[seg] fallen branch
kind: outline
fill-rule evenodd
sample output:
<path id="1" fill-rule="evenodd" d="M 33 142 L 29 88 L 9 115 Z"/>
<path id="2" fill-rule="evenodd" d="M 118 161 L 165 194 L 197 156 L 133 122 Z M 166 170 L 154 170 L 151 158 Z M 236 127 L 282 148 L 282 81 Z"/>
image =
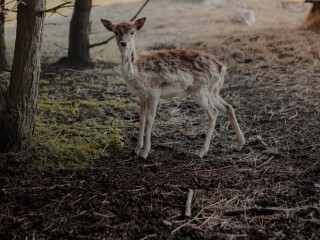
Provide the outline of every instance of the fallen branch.
<path id="1" fill-rule="evenodd" d="M 171 234 L 172 235 L 177 231 L 189 224 L 198 218 L 198 217 L 202 212 L 206 210 L 206 208 L 202 208 L 204 209 L 201 209 L 197 215 L 189 221 L 181 225 L 172 231 Z"/>
<path id="2" fill-rule="evenodd" d="M 191 217 L 191 208 L 192 200 L 194 193 L 195 192 L 191 189 L 189 189 L 188 195 L 185 207 L 185 216 L 187 217 Z"/>
<path id="3" fill-rule="evenodd" d="M 251 208 L 241 209 L 225 211 L 223 214 L 226 216 L 236 216 L 247 213 L 261 215 L 265 215 L 272 214 L 280 212 L 284 212 L 285 211 L 284 209 L 268 208 L 262 208 L 256 207 L 258 208 Z"/>
<path id="4" fill-rule="evenodd" d="M 240 209 L 225 211 L 223 214 L 223 215 L 228 216 L 238 216 L 242 214 L 247 214 L 247 213 L 259 215 L 266 215 L 278 213 L 287 213 L 290 211 L 297 212 L 301 212 L 305 211 L 309 209 L 314 209 L 318 210 L 318 207 L 310 206 L 304 206 L 306 207 L 301 207 L 285 209 L 281 208 L 268 208 L 256 207 L 252 208 Z"/>
<path id="5" fill-rule="evenodd" d="M 106 44 L 110 41 L 116 36 L 114 35 L 112 36 L 106 40 L 102 42 L 89 45 L 89 48 L 91 48 L 99 46 Z M 131 21 L 135 20 L 140 13 L 150 0 L 146 0 L 146 1 L 141 7 L 138 11 L 130 20 Z"/>

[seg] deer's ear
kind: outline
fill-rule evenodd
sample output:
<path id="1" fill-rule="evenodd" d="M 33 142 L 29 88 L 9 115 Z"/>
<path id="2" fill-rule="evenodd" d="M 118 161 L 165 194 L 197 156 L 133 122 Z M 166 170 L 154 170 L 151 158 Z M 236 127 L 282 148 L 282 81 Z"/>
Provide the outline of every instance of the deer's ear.
<path id="1" fill-rule="evenodd" d="M 146 20 L 146 17 L 142 18 L 141 18 L 137 20 L 136 20 L 134 24 L 137 30 L 137 31 L 141 29 L 144 24 Z"/>
<path id="2" fill-rule="evenodd" d="M 102 24 L 104 25 L 106 29 L 112 32 L 114 32 L 114 26 L 112 22 L 108 20 L 104 19 L 101 19 Z"/>

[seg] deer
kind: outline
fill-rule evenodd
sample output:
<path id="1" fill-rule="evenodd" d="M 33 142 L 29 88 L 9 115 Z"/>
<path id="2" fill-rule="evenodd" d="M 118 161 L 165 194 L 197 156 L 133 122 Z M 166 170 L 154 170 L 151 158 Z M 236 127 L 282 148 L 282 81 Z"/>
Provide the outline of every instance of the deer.
<path id="1" fill-rule="evenodd" d="M 133 22 L 123 21 L 114 24 L 110 21 L 105 19 L 101 19 L 102 23 L 107 30 L 115 34 L 117 44 L 121 54 L 121 58 L 122 62 L 121 67 L 123 76 L 128 90 L 133 94 L 139 97 L 140 101 L 139 122 L 139 132 L 137 141 L 137 145 L 134 149 L 135 154 L 146 160 L 151 150 L 151 133 L 154 122 L 158 104 L 160 98 L 170 98 L 178 96 L 189 96 L 204 110 L 208 117 L 208 127 L 203 145 L 199 152 L 193 158 L 200 159 L 207 154 L 218 114 L 221 112 L 227 116 L 235 132 L 237 139 L 236 149 L 240 151 L 245 143 L 245 139 L 237 121 L 233 107 L 221 98 L 220 91 L 224 82 L 224 78 L 227 68 L 214 57 L 210 55 L 197 51 L 184 49 L 159 50 L 137 53 L 135 45 L 135 35 L 144 25 L 147 18 L 143 17 Z"/>

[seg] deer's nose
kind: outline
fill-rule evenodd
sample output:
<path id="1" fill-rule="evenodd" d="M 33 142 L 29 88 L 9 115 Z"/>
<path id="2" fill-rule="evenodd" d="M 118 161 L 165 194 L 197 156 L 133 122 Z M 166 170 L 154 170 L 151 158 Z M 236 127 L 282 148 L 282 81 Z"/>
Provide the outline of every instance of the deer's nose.
<path id="1" fill-rule="evenodd" d="M 122 47 L 126 47 L 127 46 L 127 42 L 125 41 L 121 41 L 120 43 Z"/>

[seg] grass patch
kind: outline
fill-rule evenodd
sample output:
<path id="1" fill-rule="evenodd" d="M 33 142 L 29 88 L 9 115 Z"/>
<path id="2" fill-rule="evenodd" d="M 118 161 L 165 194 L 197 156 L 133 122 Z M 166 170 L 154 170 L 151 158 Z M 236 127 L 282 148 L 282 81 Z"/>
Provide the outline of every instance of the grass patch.
<path id="1" fill-rule="evenodd" d="M 123 136 L 123 132 L 112 125 L 123 125 L 119 110 L 120 111 L 128 108 L 130 104 L 122 100 L 113 100 L 104 98 L 98 100 L 94 97 L 102 91 L 105 86 L 101 83 L 94 82 L 90 83 L 86 83 L 86 92 L 80 91 L 74 94 L 74 89 L 83 86 L 83 82 L 78 82 L 74 79 L 82 79 L 79 77 L 68 77 L 70 78 L 56 79 L 52 82 L 45 79 L 40 82 L 40 92 L 34 142 L 34 166 L 40 170 L 56 170 L 68 168 L 78 169 L 90 167 L 92 160 L 109 156 L 107 150 L 121 148 L 123 144 L 122 140 Z M 54 90 L 52 95 L 50 90 Z"/>
<path id="2" fill-rule="evenodd" d="M 56 104 L 51 105 L 51 115 L 46 114 L 46 117 L 42 117 L 38 116 L 36 119 L 36 128 L 34 146 L 36 167 L 41 170 L 50 169 L 73 168 L 84 168 L 89 167 L 92 159 L 96 159 L 108 156 L 107 150 L 110 149 L 122 148 L 122 132 L 119 130 L 111 126 L 111 121 L 107 121 L 101 122 L 102 120 L 98 118 L 85 119 L 76 121 L 78 110 L 64 104 L 54 103 Z M 66 123 L 57 122 L 57 115 L 59 114 L 66 117 Z M 39 104 L 39 113 L 48 111 L 47 105 Z M 118 122 L 122 120 L 114 120 Z"/>

